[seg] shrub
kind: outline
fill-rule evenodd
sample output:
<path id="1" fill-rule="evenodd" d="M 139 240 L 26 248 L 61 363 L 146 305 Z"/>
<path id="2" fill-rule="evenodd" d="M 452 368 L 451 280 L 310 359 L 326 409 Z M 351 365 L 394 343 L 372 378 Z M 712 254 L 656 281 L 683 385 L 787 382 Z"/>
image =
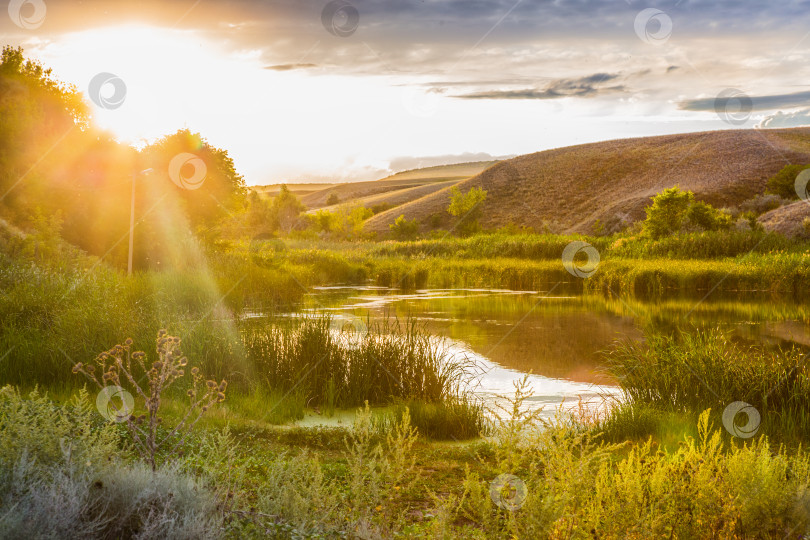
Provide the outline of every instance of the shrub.
<path id="1" fill-rule="evenodd" d="M 756 197 L 743 202 L 740 206 L 740 210 L 744 212 L 753 212 L 759 215 L 787 204 L 789 200 L 783 198 L 779 195 L 769 193 L 765 193 Z"/>
<path id="2" fill-rule="evenodd" d="M 470 189 L 467 193 L 463 194 L 457 186 L 453 186 L 450 191 L 450 203 L 448 209 L 448 213 L 458 219 L 455 228 L 456 232 L 463 237 L 474 233 L 480 230 L 479 220 L 482 212 L 482 206 L 487 196 L 487 192 L 481 188 L 475 187 Z"/>
<path id="3" fill-rule="evenodd" d="M 340 200 L 339 196 L 335 193 L 331 193 L 327 199 L 326 202 L 326 206 L 330 206 L 338 204 Z"/>
<path id="4" fill-rule="evenodd" d="M 798 198 L 795 187 L 795 182 L 798 175 L 806 169 L 810 168 L 810 165 L 800 165 L 792 164 L 785 167 L 767 181 L 767 192 L 789 200 L 794 200 Z"/>
<path id="5" fill-rule="evenodd" d="M 59 405 L 34 391 L 25 399 L 13 387 L 0 388 L 0 537 L 12 538 L 211 538 L 219 535 L 222 515 L 217 511 L 215 497 L 192 478 L 182 473 L 175 467 L 161 467 L 154 471 L 147 465 L 123 461 L 125 454 L 119 450 L 120 439 L 113 424 L 102 421 L 83 390 L 67 404 Z"/>
<path id="6" fill-rule="evenodd" d="M 644 223 L 644 232 L 654 239 L 673 234 L 681 230 L 688 218 L 688 211 L 694 200 L 693 192 L 680 190 L 676 185 L 675 187 L 664 190 L 653 198 L 652 205 L 645 208 L 647 217 Z"/>
<path id="7" fill-rule="evenodd" d="M 393 224 L 388 225 L 395 239 L 400 240 L 411 240 L 416 238 L 419 232 L 420 227 L 418 221 L 415 219 L 408 221 L 403 214 L 398 217 Z"/>
<path id="8" fill-rule="evenodd" d="M 706 203 L 698 201 L 693 203 L 690 207 L 687 213 L 687 220 L 691 226 L 703 231 L 715 231 L 729 228 L 731 224 L 731 216 L 714 208 Z"/>

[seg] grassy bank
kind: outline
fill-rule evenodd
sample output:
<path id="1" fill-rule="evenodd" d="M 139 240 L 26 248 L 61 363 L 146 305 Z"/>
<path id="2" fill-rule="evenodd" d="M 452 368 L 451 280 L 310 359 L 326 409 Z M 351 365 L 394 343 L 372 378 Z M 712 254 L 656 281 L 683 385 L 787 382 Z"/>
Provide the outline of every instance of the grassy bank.
<path id="1" fill-rule="evenodd" d="M 248 427 L 231 415 L 232 430 L 221 431 L 202 424 L 182 455 L 152 474 L 131 455 L 116 425 L 100 423 L 86 397 L 62 406 L 36 396 L 22 397 L 5 387 L 0 418 L 0 505 L 3 530 L 38 537 L 68 534 L 106 536 L 140 534 L 226 538 L 356 537 L 363 538 L 610 538 L 801 537 L 810 527 L 810 470 L 806 454 L 770 446 L 764 436 L 744 445 L 736 444 L 704 414 L 693 428 L 698 436 L 686 438 L 672 451 L 653 443 L 611 445 L 603 443 L 580 424 L 567 421 L 545 424 L 517 411 L 498 424 L 491 439 L 464 444 L 426 443 L 412 431 L 407 415 L 381 433 L 370 411 L 361 409 L 347 428 L 280 429 L 251 422 Z M 70 432 L 70 450 L 58 444 Z"/>

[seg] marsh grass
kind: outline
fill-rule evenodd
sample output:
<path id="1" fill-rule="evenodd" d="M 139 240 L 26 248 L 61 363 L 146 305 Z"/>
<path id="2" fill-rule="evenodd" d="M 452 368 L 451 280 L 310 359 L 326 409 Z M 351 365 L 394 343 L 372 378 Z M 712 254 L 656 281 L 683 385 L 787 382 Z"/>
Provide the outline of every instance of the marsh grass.
<path id="1" fill-rule="evenodd" d="M 257 378 L 265 387 L 287 391 L 301 388 L 310 405 L 324 406 L 329 410 L 360 405 L 367 401 L 374 405 L 387 404 L 399 398 L 415 398 L 430 402 L 442 402 L 455 398 L 471 375 L 469 361 L 451 355 L 415 321 L 386 320 L 369 324 L 369 331 L 356 342 L 348 343 L 330 327 L 330 318 L 314 316 L 269 324 L 263 320 L 249 322 L 242 327 L 244 345 Z"/>
<path id="2" fill-rule="evenodd" d="M 389 432 L 391 427 L 401 422 L 407 411 L 410 418 L 410 422 L 417 430 L 421 437 L 434 440 L 452 440 L 459 441 L 473 439 L 489 433 L 492 428 L 482 401 L 466 394 L 440 402 L 427 402 L 423 400 L 415 399 L 404 400 L 397 403 L 391 411 L 383 412 L 376 417 L 375 421 L 378 431 L 385 433 Z"/>
<path id="3" fill-rule="evenodd" d="M 634 423 L 638 426 L 649 426 L 652 421 L 650 410 L 696 414 L 711 407 L 718 415 L 732 402 L 742 401 L 755 406 L 762 416 L 761 430 L 781 440 L 807 439 L 810 434 L 810 368 L 805 354 L 797 348 L 774 351 L 759 347 L 743 347 L 729 340 L 725 334 L 716 330 L 682 332 L 668 336 L 648 335 L 645 342 L 625 342 L 608 354 L 609 370 L 618 380 L 627 404 L 617 409 L 614 425 Z"/>

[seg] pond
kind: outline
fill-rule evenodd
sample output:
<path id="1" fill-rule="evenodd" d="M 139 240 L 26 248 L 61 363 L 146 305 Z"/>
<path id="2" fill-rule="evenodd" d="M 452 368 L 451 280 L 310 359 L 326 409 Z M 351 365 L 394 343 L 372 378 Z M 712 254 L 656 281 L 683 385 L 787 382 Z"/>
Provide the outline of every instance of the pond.
<path id="1" fill-rule="evenodd" d="M 618 396 L 616 382 L 605 370 L 604 352 L 620 340 L 643 340 L 646 332 L 670 333 L 678 329 L 710 328 L 719 327 L 744 344 L 760 343 L 768 347 L 810 346 L 810 307 L 790 300 L 738 295 L 669 299 L 647 302 L 632 298 L 593 296 L 567 296 L 539 291 L 479 290 L 419 290 L 410 292 L 378 287 L 322 287 L 312 290 L 306 301 L 305 311 L 348 314 L 373 320 L 395 317 L 401 320 L 416 318 L 431 334 L 443 337 L 450 352 L 468 357 L 480 367 L 480 375 L 473 391 L 487 401 L 497 403 L 506 395 L 514 395 L 514 383 L 528 373 L 532 391 L 525 405 L 543 409 L 543 415 L 552 415 L 561 404 L 565 407 L 577 406 L 580 401 L 590 406 L 603 403 L 603 396 Z"/>

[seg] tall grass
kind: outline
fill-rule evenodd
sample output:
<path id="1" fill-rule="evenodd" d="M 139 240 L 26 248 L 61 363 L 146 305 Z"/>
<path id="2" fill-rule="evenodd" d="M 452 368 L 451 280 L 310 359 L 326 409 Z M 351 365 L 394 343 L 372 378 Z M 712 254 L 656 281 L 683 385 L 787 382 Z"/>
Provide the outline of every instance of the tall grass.
<path id="1" fill-rule="evenodd" d="M 762 416 L 761 430 L 782 439 L 807 439 L 810 435 L 810 369 L 804 354 L 797 348 L 773 352 L 760 347 L 742 347 L 732 342 L 720 331 L 682 332 L 671 336 L 649 335 L 644 343 L 630 342 L 622 344 L 608 354 L 609 370 L 618 380 L 627 402 L 632 405 L 666 411 L 696 414 L 708 408 L 721 413 L 731 402 L 742 401 L 754 406 Z"/>
<path id="2" fill-rule="evenodd" d="M 331 328 L 329 317 L 305 317 L 300 319 L 270 325 L 263 321 L 256 321 L 242 326 L 244 345 L 258 380 L 268 387 L 288 391 L 303 388 L 309 404 L 345 407 L 361 405 L 367 401 L 372 404 L 386 404 L 397 398 L 417 398 L 432 402 L 440 402 L 456 397 L 470 373 L 466 360 L 454 358 L 413 319 L 403 323 L 397 320 L 371 324 L 368 332 L 356 341 L 348 342 Z"/>

